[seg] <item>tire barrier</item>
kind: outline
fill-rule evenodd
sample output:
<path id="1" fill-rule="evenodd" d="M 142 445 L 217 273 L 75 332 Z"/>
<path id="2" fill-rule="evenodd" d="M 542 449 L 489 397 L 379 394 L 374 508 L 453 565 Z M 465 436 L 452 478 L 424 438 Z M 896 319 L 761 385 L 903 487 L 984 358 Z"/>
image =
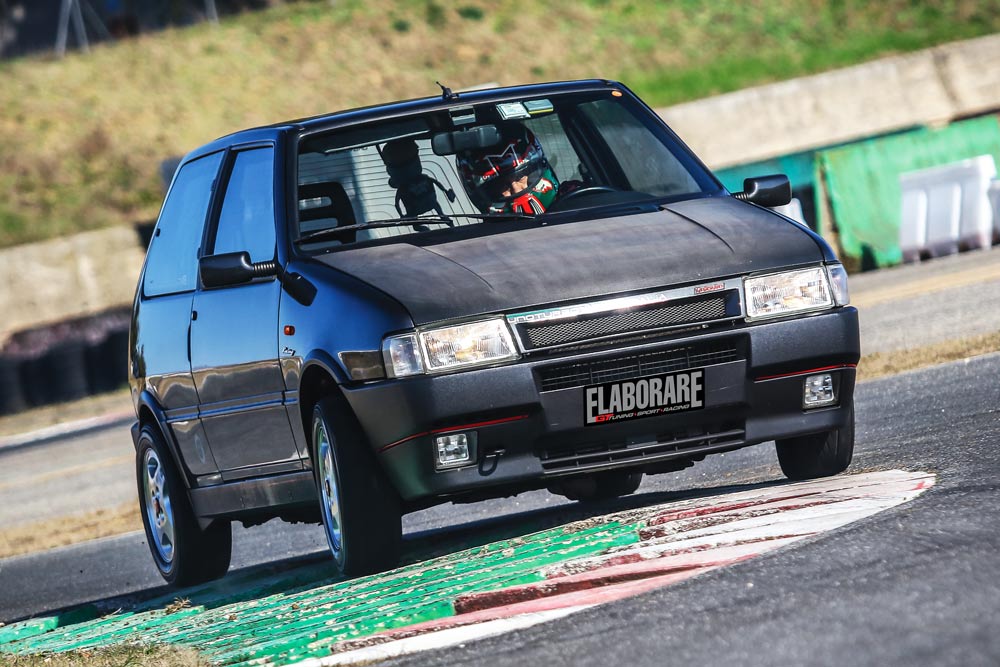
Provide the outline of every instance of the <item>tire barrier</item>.
<path id="1" fill-rule="evenodd" d="M 0 415 L 18 412 L 27 408 L 80 399 L 86 396 L 114 390 L 126 384 L 127 368 L 129 313 L 119 310 L 16 333 L 0 353 Z"/>
<path id="2" fill-rule="evenodd" d="M 128 330 L 117 330 L 110 333 L 102 339 L 89 345 L 86 350 L 86 372 L 90 394 L 96 394 L 114 390 L 122 385 L 126 376 Z"/>
<path id="3" fill-rule="evenodd" d="M 61 342 L 50 348 L 46 352 L 22 365 L 22 383 L 27 392 L 31 404 L 37 406 L 79 399 L 89 395 L 85 359 L 86 344 L 82 341 L 72 339 Z"/>
<path id="4" fill-rule="evenodd" d="M 20 412 L 28 406 L 22 390 L 20 375 L 21 360 L 12 356 L 1 355 L 0 360 L 0 416 Z"/>

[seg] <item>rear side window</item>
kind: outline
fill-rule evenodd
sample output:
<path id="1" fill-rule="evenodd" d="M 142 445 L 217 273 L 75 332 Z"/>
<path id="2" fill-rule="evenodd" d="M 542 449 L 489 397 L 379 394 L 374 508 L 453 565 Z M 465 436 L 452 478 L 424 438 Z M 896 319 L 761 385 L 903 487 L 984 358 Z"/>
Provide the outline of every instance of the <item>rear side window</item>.
<path id="1" fill-rule="evenodd" d="M 198 254 L 214 183 L 223 154 L 219 152 L 182 165 L 175 179 L 161 212 L 157 226 L 147 254 L 143 291 L 145 296 L 154 296 L 194 290 L 197 284 Z"/>
<path id="2" fill-rule="evenodd" d="M 240 151 L 236 155 L 232 172 L 229 178 L 217 228 L 212 254 L 248 251 L 252 263 L 274 259 L 276 240 L 274 210 L 273 167 L 273 147 Z"/>

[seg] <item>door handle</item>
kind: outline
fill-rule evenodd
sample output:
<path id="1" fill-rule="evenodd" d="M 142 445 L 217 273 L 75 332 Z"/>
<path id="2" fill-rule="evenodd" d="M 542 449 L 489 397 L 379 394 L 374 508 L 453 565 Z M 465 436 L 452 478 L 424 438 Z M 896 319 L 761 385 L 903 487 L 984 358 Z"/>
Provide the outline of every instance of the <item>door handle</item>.
<path id="1" fill-rule="evenodd" d="M 198 319 L 198 313 L 196 310 L 192 310 L 191 315 L 192 322 Z"/>

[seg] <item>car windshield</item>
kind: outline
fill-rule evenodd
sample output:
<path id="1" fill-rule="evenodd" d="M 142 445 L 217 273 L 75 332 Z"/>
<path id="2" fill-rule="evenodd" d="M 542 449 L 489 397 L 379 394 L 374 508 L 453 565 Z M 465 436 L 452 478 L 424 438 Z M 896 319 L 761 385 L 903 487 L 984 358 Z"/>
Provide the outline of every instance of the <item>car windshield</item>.
<path id="1" fill-rule="evenodd" d="M 382 239 L 391 240 L 440 229 L 459 234 L 461 227 L 499 220 L 530 220 L 542 216 L 550 219 L 563 212 L 664 199 L 682 199 L 720 190 L 719 184 L 645 107 L 625 92 L 610 89 L 471 104 L 458 101 L 451 107 L 390 120 L 377 121 L 303 139 L 298 158 L 298 218 L 294 236 L 300 248 L 308 252 L 324 251 L 337 246 Z"/>

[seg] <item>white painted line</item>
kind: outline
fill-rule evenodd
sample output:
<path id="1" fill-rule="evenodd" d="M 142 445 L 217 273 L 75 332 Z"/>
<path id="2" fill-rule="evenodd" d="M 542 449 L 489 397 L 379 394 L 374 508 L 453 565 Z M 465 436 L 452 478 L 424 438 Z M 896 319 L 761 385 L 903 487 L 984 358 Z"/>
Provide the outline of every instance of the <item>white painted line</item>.
<path id="1" fill-rule="evenodd" d="M 580 605 L 548 611 L 531 613 L 464 626 L 455 627 L 354 650 L 321 658 L 313 658 L 291 664 L 286 667 L 324 667 L 369 664 L 427 650 L 445 648 L 529 627 L 544 622 L 564 617 L 594 605 Z"/>
<path id="2" fill-rule="evenodd" d="M 19 447 L 47 442 L 57 438 L 73 436 L 99 429 L 132 422 L 136 419 L 135 413 L 131 411 L 123 411 L 51 426 L 26 433 L 0 437 L 0 450 Z"/>

